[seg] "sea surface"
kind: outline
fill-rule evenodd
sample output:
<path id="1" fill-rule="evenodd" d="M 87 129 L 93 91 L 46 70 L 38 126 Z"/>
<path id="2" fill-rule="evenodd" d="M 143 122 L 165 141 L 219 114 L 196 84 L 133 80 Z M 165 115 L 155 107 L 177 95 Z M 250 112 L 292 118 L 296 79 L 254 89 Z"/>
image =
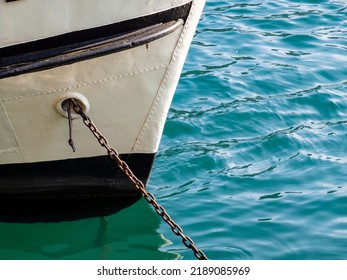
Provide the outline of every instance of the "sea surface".
<path id="1" fill-rule="evenodd" d="M 148 188 L 183 230 L 210 259 L 220 260 L 329 259 L 347 259 L 347 2 L 343 0 L 275 0 L 224 1 L 208 0 L 188 56 L 169 114 Z M 0 223 L 0 259 L 195 259 L 194 255 L 158 216 L 143 198 L 142 199 L 133 205 L 109 217 L 86 219 L 73 222 L 29 224 Z"/>

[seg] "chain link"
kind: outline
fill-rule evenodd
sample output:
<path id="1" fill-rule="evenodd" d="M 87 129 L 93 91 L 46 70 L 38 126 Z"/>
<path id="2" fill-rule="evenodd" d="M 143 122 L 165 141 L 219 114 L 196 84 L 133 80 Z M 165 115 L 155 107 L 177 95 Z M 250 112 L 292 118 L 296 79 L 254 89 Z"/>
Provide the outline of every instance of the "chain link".
<path id="1" fill-rule="evenodd" d="M 194 242 L 190 237 L 185 235 L 181 227 L 176 223 L 172 219 L 167 212 L 157 201 L 154 195 L 146 190 L 146 188 L 142 181 L 139 180 L 133 173 L 129 167 L 126 162 L 121 159 L 118 152 L 113 148 L 109 145 L 108 141 L 97 128 L 93 122 L 83 111 L 79 104 L 73 99 L 71 99 L 73 106 L 74 111 L 82 117 L 84 123 L 90 130 L 96 138 L 102 147 L 106 149 L 108 154 L 117 164 L 119 168 L 132 182 L 134 186 L 143 196 L 148 203 L 153 206 L 154 209 L 158 214 L 171 228 L 174 234 L 182 238 L 183 244 L 188 248 L 192 250 L 196 258 L 200 260 L 208 260 L 207 256 L 199 249 L 195 246 Z"/>

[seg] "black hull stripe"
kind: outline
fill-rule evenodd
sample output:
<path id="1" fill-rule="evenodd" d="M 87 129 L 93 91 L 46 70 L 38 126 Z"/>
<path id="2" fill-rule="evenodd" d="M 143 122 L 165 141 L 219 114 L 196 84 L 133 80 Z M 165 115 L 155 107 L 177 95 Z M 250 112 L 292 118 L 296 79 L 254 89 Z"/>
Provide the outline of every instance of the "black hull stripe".
<path id="1" fill-rule="evenodd" d="M 48 162 L 0 165 L 0 222 L 30 223 L 37 222 L 54 222 L 75 220 L 94 217 L 108 216 L 121 210 L 137 202 L 142 197 L 129 180 L 118 168 L 115 162 L 106 156 L 88 158 L 74 159 Z M 120 156 L 125 160 L 134 173 L 146 185 L 148 180 L 156 154 L 133 154 Z"/>
<path id="2" fill-rule="evenodd" d="M 127 177 L 119 169 L 116 163 L 107 156 L 100 156 L 96 157 L 72 159 L 46 162 L 0 165 L 0 199 L 17 199 L 24 198 L 28 199 L 32 198 L 39 199 L 83 199 L 139 196 L 139 192 L 135 188 Z M 139 179 L 146 185 L 155 159 L 155 154 L 125 154 L 120 157 L 126 161 L 130 168 Z"/>
<path id="3" fill-rule="evenodd" d="M 0 222 L 30 223 L 37 222 L 54 222 L 75 220 L 94 217 L 108 216 L 134 204 L 142 197 L 129 180 L 118 168 L 115 162 L 106 156 L 76 159 L 47 162 L 5 165 L 0 165 Z M 121 156 L 127 163 L 137 177 L 146 185 L 155 159 L 155 154 L 126 154 Z"/>
<path id="4" fill-rule="evenodd" d="M 0 222 L 13 223 L 41 223 L 71 221 L 89 218 L 102 217 L 109 216 L 130 206 L 139 200 L 142 196 L 133 196 L 131 197 L 88 198 L 80 199 L 68 198 L 64 199 L 46 198 L 45 199 L 35 198 L 0 199 Z"/>

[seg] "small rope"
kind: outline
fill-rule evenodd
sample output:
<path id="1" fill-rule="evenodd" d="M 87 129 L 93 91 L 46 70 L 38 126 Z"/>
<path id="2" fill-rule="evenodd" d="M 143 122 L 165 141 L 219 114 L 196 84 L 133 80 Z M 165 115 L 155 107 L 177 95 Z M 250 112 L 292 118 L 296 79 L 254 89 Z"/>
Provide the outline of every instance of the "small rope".
<path id="1" fill-rule="evenodd" d="M 67 112 L 68 116 L 69 132 L 69 136 L 68 143 L 71 147 L 74 153 L 76 151 L 76 147 L 72 138 L 72 116 L 73 104 L 74 106 L 72 99 L 68 99 L 67 102 Z"/>

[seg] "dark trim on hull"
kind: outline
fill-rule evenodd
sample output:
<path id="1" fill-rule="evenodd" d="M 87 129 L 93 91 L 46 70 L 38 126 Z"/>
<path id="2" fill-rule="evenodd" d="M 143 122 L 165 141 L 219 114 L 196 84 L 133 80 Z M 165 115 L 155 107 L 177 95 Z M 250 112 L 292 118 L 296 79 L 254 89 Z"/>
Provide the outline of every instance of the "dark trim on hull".
<path id="1" fill-rule="evenodd" d="M 70 33 L 57 36 L 32 42 L 6 47 L 0 49 L 0 79 L 27 73 L 44 70 L 93 58 L 129 49 L 146 44 L 163 37 L 171 33 L 184 24 L 188 16 L 192 4 L 189 3 L 182 6 L 158 13 L 109 25 Z"/>
<path id="2" fill-rule="evenodd" d="M 119 169 L 116 163 L 107 156 L 99 156 L 90 158 L 72 159 L 48 162 L 0 165 L 0 222 L 53 222 L 74 220 L 111 215 L 133 204 L 142 197 L 125 175 Z M 155 154 L 125 154 L 120 157 L 125 160 L 136 176 L 146 185 L 149 178 L 153 163 L 155 158 Z"/>

